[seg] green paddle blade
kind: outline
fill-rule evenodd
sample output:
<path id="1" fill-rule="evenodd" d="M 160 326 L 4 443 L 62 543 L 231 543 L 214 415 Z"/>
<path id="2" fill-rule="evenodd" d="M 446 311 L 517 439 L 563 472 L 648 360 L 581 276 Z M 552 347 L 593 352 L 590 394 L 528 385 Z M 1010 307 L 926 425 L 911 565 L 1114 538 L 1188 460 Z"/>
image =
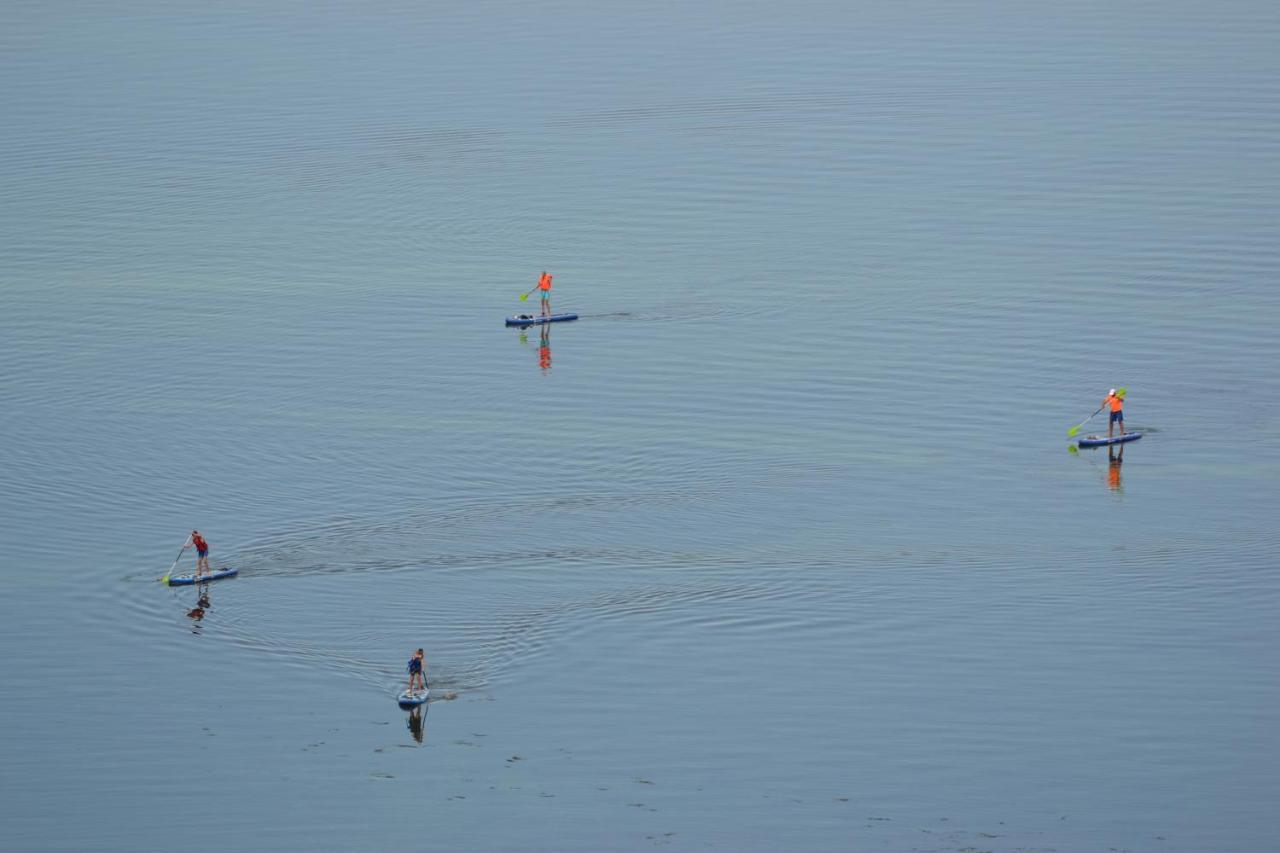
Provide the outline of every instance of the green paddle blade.
<path id="1" fill-rule="evenodd" d="M 529 293 L 525 293 L 520 295 L 519 299 L 523 302 L 523 301 L 527 301 Z"/>
<path id="2" fill-rule="evenodd" d="M 1117 390 L 1117 396 L 1121 398 L 1125 397 L 1127 393 L 1127 388 L 1122 387 Z"/>
<path id="3" fill-rule="evenodd" d="M 1072 437 L 1076 435 L 1080 431 L 1080 426 L 1074 426 L 1069 428 L 1067 433 L 1068 437 Z"/>

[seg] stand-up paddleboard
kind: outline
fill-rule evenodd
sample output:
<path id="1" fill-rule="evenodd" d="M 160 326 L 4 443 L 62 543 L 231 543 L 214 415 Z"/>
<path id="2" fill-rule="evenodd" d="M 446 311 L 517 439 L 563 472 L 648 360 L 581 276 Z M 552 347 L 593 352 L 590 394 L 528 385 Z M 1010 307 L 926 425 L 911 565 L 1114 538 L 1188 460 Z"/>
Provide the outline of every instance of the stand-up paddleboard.
<path id="1" fill-rule="evenodd" d="M 218 580 L 230 577 L 235 577 L 238 573 L 238 569 L 229 567 L 225 567 L 201 575 L 197 578 L 195 575 L 173 576 L 169 577 L 168 582 L 169 586 L 192 585 L 209 581 Z"/>
<path id="2" fill-rule="evenodd" d="M 527 327 L 533 325 L 577 320 L 579 316 L 575 313 L 562 313 L 546 316 L 524 314 L 508 317 L 505 322 L 505 326 Z"/>
<path id="3" fill-rule="evenodd" d="M 1144 433 L 1136 432 L 1131 432 L 1109 438 L 1091 435 L 1078 439 L 1078 447 L 1095 447 L 1119 444 L 1132 441 L 1136 441 L 1142 437 Z"/>
<path id="4" fill-rule="evenodd" d="M 398 697 L 398 703 L 401 708 L 407 709 L 427 704 L 430 692 L 429 688 L 422 691 L 416 691 L 410 695 L 408 690 L 402 691 Z"/>

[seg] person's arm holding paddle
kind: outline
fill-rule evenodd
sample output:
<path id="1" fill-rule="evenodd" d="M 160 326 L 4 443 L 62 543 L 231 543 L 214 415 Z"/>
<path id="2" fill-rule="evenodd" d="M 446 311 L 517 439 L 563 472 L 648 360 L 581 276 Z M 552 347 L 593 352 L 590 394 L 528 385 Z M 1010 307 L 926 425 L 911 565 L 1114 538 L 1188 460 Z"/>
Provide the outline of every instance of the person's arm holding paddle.
<path id="1" fill-rule="evenodd" d="M 1127 392 L 1127 388 L 1112 389 L 1107 397 L 1103 400 L 1098 409 L 1083 421 L 1076 425 L 1069 428 L 1067 433 L 1069 438 L 1075 436 L 1083 426 L 1109 406 L 1113 398 L 1122 405 L 1123 399 Z M 1120 420 L 1123 422 L 1123 418 L 1121 414 Z"/>
<path id="2" fill-rule="evenodd" d="M 520 301 L 526 301 L 532 293 L 541 289 L 548 279 L 547 271 L 543 271 L 540 276 L 537 284 L 519 297 Z"/>

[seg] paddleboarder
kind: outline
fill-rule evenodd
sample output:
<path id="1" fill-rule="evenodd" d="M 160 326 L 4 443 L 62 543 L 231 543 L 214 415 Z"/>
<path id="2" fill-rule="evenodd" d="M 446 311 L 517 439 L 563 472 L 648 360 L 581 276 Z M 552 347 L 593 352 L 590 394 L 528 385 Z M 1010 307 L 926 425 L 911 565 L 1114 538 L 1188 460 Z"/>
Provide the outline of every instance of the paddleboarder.
<path id="1" fill-rule="evenodd" d="M 200 576 L 204 572 L 210 571 L 208 559 L 209 547 L 208 543 L 197 530 L 193 530 L 191 536 L 192 545 L 197 549 L 197 560 L 196 577 Z"/>
<path id="2" fill-rule="evenodd" d="M 538 285 L 540 300 L 541 315 L 546 317 L 551 315 L 551 302 L 552 276 L 544 270 L 541 274 Z"/>
<path id="3" fill-rule="evenodd" d="M 1123 406 L 1123 395 L 1117 393 L 1117 389 L 1112 388 L 1107 396 L 1101 404 L 1100 408 L 1110 408 L 1110 417 L 1108 429 L 1108 438 L 1112 437 L 1115 424 L 1118 422 L 1120 426 L 1122 436 L 1126 434 L 1124 425 Z"/>
<path id="4" fill-rule="evenodd" d="M 412 696 L 415 691 L 415 685 L 419 685 L 422 691 L 426 691 L 426 669 L 424 657 L 424 650 L 420 647 L 410 659 L 408 663 L 409 682 L 407 692 Z"/>

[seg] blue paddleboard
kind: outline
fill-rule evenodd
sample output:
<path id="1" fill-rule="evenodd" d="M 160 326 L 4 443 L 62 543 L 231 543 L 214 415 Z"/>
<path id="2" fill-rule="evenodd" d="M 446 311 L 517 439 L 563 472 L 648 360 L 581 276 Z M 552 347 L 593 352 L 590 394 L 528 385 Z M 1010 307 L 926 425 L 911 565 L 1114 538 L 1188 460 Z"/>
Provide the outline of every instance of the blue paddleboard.
<path id="1" fill-rule="evenodd" d="M 1111 438 L 1092 435 L 1080 438 L 1078 442 L 1078 447 L 1095 447 L 1111 445 L 1123 443 L 1140 439 L 1143 434 L 1139 432 L 1131 432 L 1125 434 L 1112 437 Z"/>
<path id="2" fill-rule="evenodd" d="M 398 703 L 401 708 L 413 708 L 427 703 L 430 691 L 428 689 L 424 691 L 415 691 L 412 695 L 407 691 L 402 691 L 398 697 Z"/>
<path id="3" fill-rule="evenodd" d="M 224 567 L 201 575 L 198 578 L 193 575 L 171 576 L 168 581 L 168 585 L 172 586 L 191 585 L 208 581 L 218 580 L 230 577 L 235 577 L 238 573 L 238 569 L 229 567 Z"/>
<path id="4" fill-rule="evenodd" d="M 505 326 L 527 327 L 533 325 L 577 320 L 579 316 L 575 313 L 562 313 L 546 316 L 524 314 L 508 317 L 505 322 Z"/>

